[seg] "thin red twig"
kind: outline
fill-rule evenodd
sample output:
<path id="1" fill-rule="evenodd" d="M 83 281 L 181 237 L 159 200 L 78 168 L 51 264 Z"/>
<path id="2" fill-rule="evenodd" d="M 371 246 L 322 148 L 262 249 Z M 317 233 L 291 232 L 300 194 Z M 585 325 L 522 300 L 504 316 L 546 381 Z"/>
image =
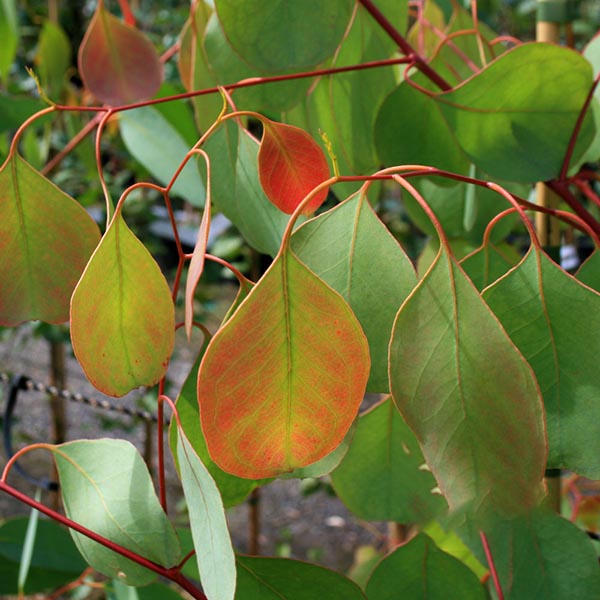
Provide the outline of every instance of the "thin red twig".
<path id="1" fill-rule="evenodd" d="M 480 531 L 480 537 L 484 550 L 495 588 L 498 596 L 498 600 L 504 600 L 504 596 L 491 552 L 486 535 L 483 531 Z"/>

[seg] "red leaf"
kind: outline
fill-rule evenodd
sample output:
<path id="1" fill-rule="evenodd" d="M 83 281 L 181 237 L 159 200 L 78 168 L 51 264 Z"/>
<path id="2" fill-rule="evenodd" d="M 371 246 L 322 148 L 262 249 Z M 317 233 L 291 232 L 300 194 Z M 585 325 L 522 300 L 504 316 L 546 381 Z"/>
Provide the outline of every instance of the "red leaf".
<path id="1" fill-rule="evenodd" d="M 159 58 L 152 44 L 140 31 L 122 22 L 104 9 L 100 2 L 79 50 L 79 69 L 85 85 L 100 101 L 113 106 L 132 103 L 152 97 L 161 85 L 163 74 Z"/>
<path id="2" fill-rule="evenodd" d="M 309 134 L 300 128 L 265 120 L 263 122 L 264 130 L 258 157 L 258 162 L 260 182 L 269 200 L 283 212 L 291 214 L 310 191 L 330 177 L 329 167 L 325 155 L 320 147 Z M 317 194 L 302 211 L 303 214 L 311 214 L 322 204 L 327 195 L 328 189 L 324 189 Z"/>

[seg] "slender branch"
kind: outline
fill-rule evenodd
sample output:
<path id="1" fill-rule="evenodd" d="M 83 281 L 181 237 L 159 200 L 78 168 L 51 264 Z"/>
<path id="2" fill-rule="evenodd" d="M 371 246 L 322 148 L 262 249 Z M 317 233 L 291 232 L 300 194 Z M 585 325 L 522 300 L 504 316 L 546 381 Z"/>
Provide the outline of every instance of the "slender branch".
<path id="1" fill-rule="evenodd" d="M 582 205 L 569 189 L 567 184 L 563 181 L 553 180 L 545 183 L 559 195 L 574 211 L 577 215 L 593 229 L 596 233 L 600 235 L 600 224 Z"/>
<path id="2" fill-rule="evenodd" d="M 504 596 L 496 569 L 487 538 L 484 532 L 480 530 L 480 537 L 482 544 L 490 570 L 493 582 L 498 596 L 498 600 L 504 600 Z"/>
<path id="3" fill-rule="evenodd" d="M 415 66 L 419 70 L 442 90 L 447 91 L 453 87 L 433 69 L 426 62 L 412 47 L 406 40 L 390 22 L 371 0 L 358 0 L 362 5 L 389 36 L 398 46 L 405 56 L 410 58 L 414 62 Z"/>

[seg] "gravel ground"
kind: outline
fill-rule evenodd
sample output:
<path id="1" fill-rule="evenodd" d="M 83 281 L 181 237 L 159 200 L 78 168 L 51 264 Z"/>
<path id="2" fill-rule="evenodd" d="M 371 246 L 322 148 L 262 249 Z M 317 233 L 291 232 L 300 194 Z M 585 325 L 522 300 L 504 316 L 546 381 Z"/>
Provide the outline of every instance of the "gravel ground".
<path id="1" fill-rule="evenodd" d="M 346 572 L 352 563 L 355 550 L 361 545 L 376 544 L 383 540 L 384 524 L 361 523 L 350 514 L 339 500 L 322 489 L 308 496 L 303 494 L 300 480 L 278 480 L 261 489 L 259 506 L 260 522 L 260 550 L 262 554 L 289 556 L 313 561 Z M 113 437 L 128 439 L 143 452 L 145 441 L 145 425 L 134 418 L 91 408 L 74 402 L 67 402 L 68 440 L 84 438 Z M 48 343 L 31 335 L 29 327 L 25 326 L 0 339 L 0 372 L 21 373 L 36 381 L 49 383 L 49 358 Z M 50 420 L 47 396 L 38 392 L 22 392 L 19 397 L 13 435 L 15 447 L 38 441 L 50 441 Z M 184 382 L 193 361 L 193 348 L 199 347 L 196 340 L 188 347 L 182 334 L 178 334 L 178 349 L 170 367 L 168 377 L 176 390 Z M 227 511 L 235 549 L 241 552 L 248 552 L 249 504 L 245 503 Z M 105 398 L 90 385 L 73 357 L 67 359 L 67 389 L 98 399 Z M 23 462 L 33 474 L 43 475 L 48 473 L 50 467 L 49 454 L 39 451 L 27 455 Z M 0 495 L 0 518 L 28 512 L 28 508 L 6 495 Z M 175 507 L 182 494 L 173 468 L 169 466 L 167 483 L 171 507 Z M 142 393 L 134 392 L 124 398 L 110 401 L 134 408 L 139 406 Z M 31 493 L 31 488 L 16 474 L 11 474 L 9 481 L 24 492 Z M 4 406 L 7 394 L 7 385 L 0 385 L 0 407 Z M 0 453 L 0 466 L 4 465 L 6 458 L 2 449 Z"/>

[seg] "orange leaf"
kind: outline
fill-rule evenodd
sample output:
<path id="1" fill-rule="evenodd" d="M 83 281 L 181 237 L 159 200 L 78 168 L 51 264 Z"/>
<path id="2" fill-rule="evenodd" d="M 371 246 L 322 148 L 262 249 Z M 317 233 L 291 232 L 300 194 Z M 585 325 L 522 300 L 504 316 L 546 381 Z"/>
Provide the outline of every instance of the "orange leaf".
<path id="1" fill-rule="evenodd" d="M 159 89 L 163 76 L 161 63 L 154 47 L 139 30 L 122 22 L 107 11 L 99 4 L 79 50 L 79 68 L 81 76 L 86 86 L 100 101 L 114 106 L 132 103 L 152 97 Z"/>
<path id="2" fill-rule="evenodd" d="M 309 134 L 300 128 L 271 121 L 264 119 L 263 124 L 264 130 L 258 156 L 259 175 L 261 184 L 269 200 L 282 211 L 288 214 L 292 213 L 309 192 L 331 176 L 325 155 L 320 147 Z M 301 213 L 310 215 L 323 203 L 329 190 L 325 189 L 317 193 Z"/>
<path id="3" fill-rule="evenodd" d="M 202 426 L 210 456 L 223 470 L 241 477 L 256 479 L 275 476 L 316 462 L 334 450 L 342 441 L 357 413 L 369 377 L 370 363 L 368 344 L 356 318 L 342 297 L 304 266 L 291 252 L 279 256 L 236 311 L 210 342 L 199 370 L 198 393 Z"/>

